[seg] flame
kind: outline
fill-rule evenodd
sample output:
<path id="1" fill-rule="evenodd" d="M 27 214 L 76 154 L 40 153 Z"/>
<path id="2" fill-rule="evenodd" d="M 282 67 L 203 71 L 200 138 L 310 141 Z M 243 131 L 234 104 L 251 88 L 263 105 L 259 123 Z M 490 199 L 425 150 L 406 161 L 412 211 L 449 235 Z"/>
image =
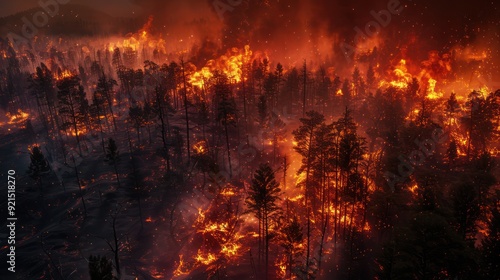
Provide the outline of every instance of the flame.
<path id="1" fill-rule="evenodd" d="M 437 81 L 431 78 L 430 78 L 428 82 L 427 98 L 432 100 L 441 98 L 444 95 L 441 93 L 439 93 L 435 91 L 435 86 L 436 88 Z"/>
<path id="2" fill-rule="evenodd" d="M 162 53 L 166 53 L 166 48 L 165 41 L 160 38 L 152 38 L 150 30 L 152 26 L 153 21 L 153 17 L 150 16 L 147 23 L 138 31 L 134 34 L 128 35 L 128 37 L 118 41 L 109 43 L 105 47 L 112 53 L 116 48 L 123 49 L 128 49 L 134 51 L 138 51 L 146 47 L 160 51 Z"/>
<path id="3" fill-rule="evenodd" d="M 221 192 L 220 194 L 224 196 L 234 196 L 236 194 L 234 190 L 235 189 L 229 188 L 224 188 Z"/>
<path id="4" fill-rule="evenodd" d="M 8 124 L 16 124 L 21 123 L 25 121 L 29 118 L 29 114 L 24 112 L 20 109 L 18 109 L 17 113 L 13 114 L 9 113 L 11 112 L 6 113 L 6 117 L 9 118 Z"/>
<path id="5" fill-rule="evenodd" d="M 196 256 L 194 258 L 196 261 L 205 265 L 209 265 L 215 261 L 216 259 L 215 255 L 211 253 L 209 253 L 205 255 L 201 253 L 201 250 L 198 250 L 198 252 Z"/>
<path id="6" fill-rule="evenodd" d="M 392 76 L 395 78 L 391 81 L 382 80 L 379 85 L 381 87 L 389 87 L 391 86 L 399 89 L 403 89 L 407 88 L 409 83 L 411 82 L 413 77 L 408 71 L 407 66 L 407 62 L 405 59 L 401 59 L 398 64 L 392 72 Z"/>
<path id="7" fill-rule="evenodd" d="M 301 172 L 301 173 L 297 175 L 296 173 L 295 177 L 296 181 L 296 185 L 298 185 L 298 186 L 304 183 L 305 183 L 306 177 L 306 172 Z"/>
<path id="8" fill-rule="evenodd" d="M 67 132 L 66 133 L 67 136 L 72 136 L 74 137 L 78 135 L 78 136 L 85 135 L 89 132 L 88 131 L 85 127 L 80 127 L 76 130 L 78 131 L 76 133 L 73 128 L 69 128 L 71 129 Z"/>
<path id="9" fill-rule="evenodd" d="M 209 224 L 203 229 L 198 230 L 198 232 L 202 233 L 217 232 L 227 232 L 229 227 L 229 225 L 226 221 L 225 223 L 213 223 Z"/>
<path id="10" fill-rule="evenodd" d="M 206 152 L 206 143 L 205 141 L 201 141 L 193 145 L 193 148 L 196 154 L 205 154 Z"/>
<path id="11" fill-rule="evenodd" d="M 208 61 L 205 66 L 198 71 L 194 72 L 190 77 L 190 83 L 195 86 L 202 88 L 206 83 L 209 79 L 213 77 L 213 72 L 217 70 L 222 72 L 227 75 L 227 77 L 237 83 L 241 82 L 243 79 L 243 66 L 248 64 L 252 57 L 252 51 L 250 50 L 250 46 L 246 45 L 243 49 L 233 48 L 224 55 L 216 59 Z"/>
<path id="12" fill-rule="evenodd" d="M 55 77 L 57 81 L 64 80 L 62 79 L 73 77 L 74 75 L 71 71 L 67 70 L 64 70 L 61 74 Z"/>
<path id="13" fill-rule="evenodd" d="M 173 272 L 174 276 L 179 276 L 184 275 L 189 273 L 189 271 L 186 271 L 184 267 L 185 263 L 184 265 L 183 255 L 179 255 L 179 263 L 175 271 Z"/>
<path id="14" fill-rule="evenodd" d="M 304 195 L 303 194 L 299 194 L 293 197 L 290 197 L 289 200 L 295 202 L 296 202 L 303 199 L 304 197 Z"/>
<path id="15" fill-rule="evenodd" d="M 418 185 L 416 184 L 412 185 L 414 186 L 409 187 L 409 191 L 414 195 L 416 195 L 418 190 Z"/>
<path id="16" fill-rule="evenodd" d="M 221 253 L 229 257 L 237 256 L 238 252 L 238 251 L 241 247 L 241 245 L 236 243 L 228 243 L 230 244 L 226 244 L 222 245 Z"/>
<path id="17" fill-rule="evenodd" d="M 286 274 L 288 268 L 286 258 L 286 256 L 282 256 L 281 258 L 278 258 L 275 264 L 278 269 L 279 280 L 280 279 L 285 279 L 287 275 Z"/>

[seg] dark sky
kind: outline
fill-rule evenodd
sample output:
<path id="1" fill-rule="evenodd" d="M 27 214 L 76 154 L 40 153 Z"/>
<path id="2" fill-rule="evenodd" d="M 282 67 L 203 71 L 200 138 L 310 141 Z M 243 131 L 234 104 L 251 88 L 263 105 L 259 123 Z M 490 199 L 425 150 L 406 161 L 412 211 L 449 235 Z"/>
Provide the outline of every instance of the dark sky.
<path id="1" fill-rule="evenodd" d="M 84 5 L 100 10 L 113 15 L 133 15 L 132 12 L 140 12 L 141 10 L 140 6 L 132 4 L 132 0 L 70 0 L 69 4 L 70 3 Z M 6 16 L 31 8 L 38 7 L 38 0 L 21 0 L 17 1 L 7 0 L 0 0 L 0 17 Z M 44 1 L 49 1 L 47 0 L 41 0 Z"/>
<path id="2" fill-rule="evenodd" d="M 326 45 L 338 44 L 341 40 L 353 41 L 355 27 L 364 28 L 367 23 L 374 19 L 369 12 L 386 9 L 389 2 L 398 0 L 240 0 L 241 4 L 231 7 L 231 11 L 226 11 L 221 19 L 214 11 L 214 3 L 234 3 L 238 0 L 70 0 L 69 3 L 83 5 L 117 16 L 154 15 L 155 30 L 164 33 L 175 31 L 181 33 L 199 35 L 215 38 L 225 47 L 240 46 L 244 44 L 250 44 L 281 51 L 288 46 L 293 48 L 300 43 L 306 42 L 319 48 Z M 405 7 L 401 14 L 393 17 L 389 25 L 382 30 L 385 38 L 405 40 L 411 37 L 421 40 L 431 48 L 450 47 L 457 44 L 466 44 L 479 40 L 499 41 L 500 19 L 500 4 L 495 0 L 455 1 L 443 0 L 399 0 L 401 5 Z M 18 1 L 0 0 L 0 17 L 31 7 L 37 7 L 38 0 L 24 0 Z"/>

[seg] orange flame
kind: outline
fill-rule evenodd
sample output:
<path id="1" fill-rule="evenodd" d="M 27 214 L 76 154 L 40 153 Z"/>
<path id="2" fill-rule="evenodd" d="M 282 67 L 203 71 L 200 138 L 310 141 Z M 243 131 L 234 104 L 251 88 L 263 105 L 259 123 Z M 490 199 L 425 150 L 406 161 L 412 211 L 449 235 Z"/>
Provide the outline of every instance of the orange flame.
<path id="1" fill-rule="evenodd" d="M 408 87 L 408 85 L 412 80 L 413 76 L 409 73 L 408 72 L 407 66 L 407 62 L 405 59 L 401 59 L 398 64 L 392 72 L 394 79 L 391 81 L 382 80 L 379 85 L 381 87 L 387 87 L 391 86 L 400 89 L 404 89 Z"/>
<path id="2" fill-rule="evenodd" d="M 224 55 L 214 60 L 209 60 L 204 67 L 197 71 L 192 74 L 190 78 L 190 83 L 195 86 L 202 88 L 206 83 L 209 79 L 213 77 L 213 72 L 217 70 L 222 72 L 227 75 L 229 79 L 234 81 L 237 83 L 241 82 L 243 78 L 243 69 L 244 65 L 248 64 L 252 57 L 252 52 L 247 44 L 243 49 L 233 48 Z"/>
<path id="3" fill-rule="evenodd" d="M 29 114 L 24 112 L 20 109 L 18 109 L 17 113 L 13 114 L 9 113 L 11 112 L 6 113 L 6 117 L 10 118 L 9 119 L 8 124 L 16 124 L 21 123 L 25 121 L 29 118 Z"/>

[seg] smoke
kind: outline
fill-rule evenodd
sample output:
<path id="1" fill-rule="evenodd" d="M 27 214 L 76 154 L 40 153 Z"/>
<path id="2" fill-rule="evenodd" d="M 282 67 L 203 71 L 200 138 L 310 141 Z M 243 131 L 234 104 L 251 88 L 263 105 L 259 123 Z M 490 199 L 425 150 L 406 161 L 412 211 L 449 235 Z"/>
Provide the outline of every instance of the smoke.
<path id="1" fill-rule="evenodd" d="M 292 0 L 270 1 L 259 0 L 257 1 L 245 1 L 231 12 L 225 14 L 225 23 L 224 44 L 228 46 L 236 44 L 248 43 L 267 48 L 271 51 L 285 52 L 296 50 L 296 45 L 305 42 L 311 47 L 308 51 L 318 52 L 326 52 L 320 46 L 322 41 L 329 41 L 330 53 L 339 54 L 339 43 L 343 41 L 352 42 L 356 36 L 355 27 L 363 28 L 372 18 L 371 11 L 377 12 L 387 8 L 388 3 L 392 0 L 370 0 L 338 1 L 316 0 L 311 1 L 301 0 Z M 395 45 L 404 44 L 408 39 L 416 36 L 420 47 L 425 46 L 424 50 L 436 50 L 450 49 L 457 44 L 467 44 L 472 42 L 476 39 L 478 28 L 481 28 L 495 20 L 498 25 L 499 8 L 491 1 L 481 0 L 473 2 L 466 2 L 452 3 L 448 1 L 435 1 L 431 0 L 417 1 L 402 0 L 398 1 L 405 8 L 399 16 L 393 16 L 389 25 L 381 30 L 380 35 Z M 424 51 L 422 57 L 428 56 Z"/>
<path id="2" fill-rule="evenodd" d="M 427 60 L 430 52 L 435 51 L 442 53 L 452 52 L 457 49 L 469 48 L 475 53 L 486 53 L 493 62 L 491 68 L 500 61 L 498 53 L 500 8 L 493 1 L 487 0 L 450 2 L 443 0 L 356 0 L 352 1 L 304 0 L 259 0 L 253 1 L 245 0 L 230 11 L 224 12 L 221 42 L 221 47 L 226 49 L 235 46 L 240 47 L 248 43 L 254 49 L 266 51 L 273 61 L 279 61 L 286 65 L 301 65 L 305 59 L 315 64 L 330 64 L 339 69 L 353 63 L 346 60 L 341 45 L 345 43 L 355 46 L 365 45 L 369 48 L 377 47 L 386 49 L 384 54 L 394 60 L 387 63 L 397 63 L 398 59 L 412 57 L 417 67 L 420 62 Z M 400 14 L 391 16 L 390 23 L 380 29 L 378 34 L 366 41 L 356 42 L 356 28 L 364 29 L 369 22 L 374 20 L 372 13 L 387 9 L 391 3 L 399 3 L 403 9 Z M 205 0 L 211 8 L 214 13 L 213 0 Z"/>
<path id="3" fill-rule="evenodd" d="M 133 0 L 133 3 L 140 7 L 144 16 L 153 16 L 154 20 L 153 32 L 162 35 L 167 41 L 167 43 L 174 43 L 187 41 L 200 43 L 207 40 L 212 41 L 219 41 L 222 35 L 223 22 L 219 20 L 217 16 L 213 11 L 210 5 L 205 1 L 197 0 L 175 1 L 141 0 Z"/>

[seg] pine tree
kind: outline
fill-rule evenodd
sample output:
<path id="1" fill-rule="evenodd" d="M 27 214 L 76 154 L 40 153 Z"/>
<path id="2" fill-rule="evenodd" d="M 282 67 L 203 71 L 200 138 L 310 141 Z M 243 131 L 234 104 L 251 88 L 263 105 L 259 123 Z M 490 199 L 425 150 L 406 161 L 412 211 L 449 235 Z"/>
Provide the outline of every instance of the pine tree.
<path id="1" fill-rule="evenodd" d="M 36 72 L 28 79 L 29 84 L 29 88 L 35 96 L 39 110 L 40 117 L 43 123 L 47 121 L 46 116 L 47 114 L 51 124 L 52 124 L 54 129 L 58 129 L 58 122 L 57 117 L 55 113 L 56 100 L 56 93 L 55 89 L 54 80 L 52 73 L 45 64 L 41 63 L 41 65 L 36 68 Z"/>
<path id="2" fill-rule="evenodd" d="M 141 143 L 140 137 L 140 133 L 141 127 L 143 127 L 145 122 L 144 117 L 144 112 L 142 107 L 138 105 L 137 106 L 133 106 L 129 107 L 129 113 L 128 113 L 130 121 L 133 123 L 136 130 L 138 142 L 138 146 L 140 146 L 140 141 Z"/>
<path id="3" fill-rule="evenodd" d="M 106 156 L 105 161 L 107 161 L 114 166 L 115 173 L 118 186 L 119 188 L 120 186 L 120 182 L 118 170 L 117 165 L 120 159 L 120 157 L 118 149 L 115 140 L 111 138 L 109 138 L 106 150 Z"/>
<path id="4" fill-rule="evenodd" d="M 303 241 L 303 229 L 299 222 L 297 217 L 295 215 L 281 230 L 282 237 L 280 243 L 280 244 L 285 250 L 287 257 L 287 264 L 288 272 L 287 279 L 291 279 L 293 273 L 299 266 L 298 261 L 304 250 L 301 245 Z"/>
<path id="5" fill-rule="evenodd" d="M 116 122 L 113 110 L 113 100 L 112 96 L 114 86 L 118 83 L 113 79 L 105 77 L 107 76 L 102 72 L 102 76 L 99 78 L 96 89 L 97 100 L 99 105 L 103 104 L 102 109 L 107 120 L 108 112 L 105 111 L 106 106 L 111 116 L 113 124 L 115 130 L 117 130 Z"/>
<path id="6" fill-rule="evenodd" d="M 232 177 L 232 167 L 230 151 L 229 132 L 229 126 L 232 126 L 236 124 L 236 107 L 230 86 L 226 74 L 215 74 L 215 83 L 214 87 L 215 95 L 215 101 L 217 105 L 217 114 L 216 119 L 224 128 L 225 135 L 226 139 L 226 143 L 230 177 Z"/>
<path id="7" fill-rule="evenodd" d="M 265 280 L 269 276 L 268 272 L 269 264 L 269 242 L 270 238 L 269 229 L 270 221 L 279 209 L 277 203 L 281 190 L 278 183 L 275 178 L 274 172 L 267 163 L 265 164 L 261 164 L 259 168 L 254 174 L 246 202 L 250 212 L 254 214 L 259 221 L 259 245 L 264 244 L 265 266 L 266 275 Z"/>
<path id="8" fill-rule="evenodd" d="M 74 74 L 67 77 L 64 77 L 57 81 L 57 86 L 59 90 L 57 95 L 59 102 L 59 112 L 63 118 L 63 129 L 71 129 L 75 136 L 80 154 L 81 156 L 82 152 L 79 134 L 80 134 L 81 128 L 85 121 L 86 115 L 88 112 L 85 108 L 85 104 L 89 105 L 86 100 L 85 93 L 78 77 Z"/>
<path id="9" fill-rule="evenodd" d="M 305 206 L 307 213 L 306 220 L 307 218 L 307 235 L 306 264 L 307 270 L 310 265 L 310 250 L 311 228 L 310 222 L 311 212 L 310 202 L 311 184 L 311 175 L 313 159 L 318 155 L 314 153 L 315 137 L 315 133 L 318 128 L 324 121 L 324 116 L 315 111 L 310 111 L 306 113 L 306 117 L 300 119 L 302 125 L 297 130 L 293 131 L 294 138 L 297 144 L 294 148 L 302 157 L 302 165 L 298 172 L 298 175 L 305 171 L 304 192 Z"/>

